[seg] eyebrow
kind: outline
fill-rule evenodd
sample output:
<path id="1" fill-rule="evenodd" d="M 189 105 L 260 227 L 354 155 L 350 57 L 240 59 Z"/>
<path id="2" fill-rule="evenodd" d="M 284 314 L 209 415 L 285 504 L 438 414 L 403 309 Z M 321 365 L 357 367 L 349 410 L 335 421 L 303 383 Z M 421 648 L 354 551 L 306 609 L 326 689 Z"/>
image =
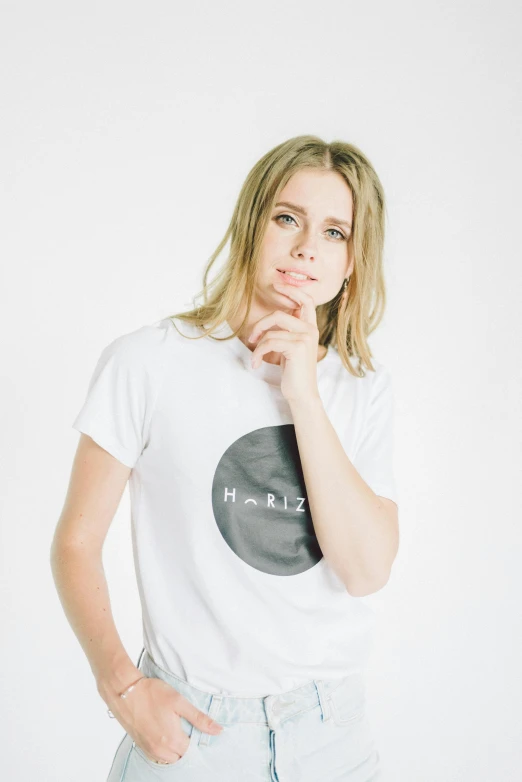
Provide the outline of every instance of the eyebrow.
<path id="1" fill-rule="evenodd" d="M 288 202 L 279 202 L 274 206 L 278 207 L 281 206 L 289 208 L 295 211 L 300 213 L 305 216 L 309 216 L 305 208 L 299 205 Z M 325 217 L 325 222 L 334 222 L 338 224 L 346 227 L 351 231 L 352 225 L 348 222 L 332 216 Z"/>

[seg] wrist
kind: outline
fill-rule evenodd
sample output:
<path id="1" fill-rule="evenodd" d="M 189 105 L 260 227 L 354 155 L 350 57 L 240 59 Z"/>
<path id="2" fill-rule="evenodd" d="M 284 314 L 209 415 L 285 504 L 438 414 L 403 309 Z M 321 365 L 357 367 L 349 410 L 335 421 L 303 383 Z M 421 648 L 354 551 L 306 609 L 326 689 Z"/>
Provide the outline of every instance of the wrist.
<path id="1" fill-rule="evenodd" d="M 107 705 L 111 708 L 122 701 L 120 695 L 145 674 L 130 661 L 113 667 L 109 670 L 99 673 L 96 679 L 97 688 L 98 692 Z"/>
<path id="2" fill-rule="evenodd" d="M 316 412 L 317 410 L 324 409 L 324 405 L 321 396 L 318 394 L 308 394 L 306 395 L 287 399 L 287 401 L 292 410 L 298 410 L 303 409 L 304 412 Z"/>

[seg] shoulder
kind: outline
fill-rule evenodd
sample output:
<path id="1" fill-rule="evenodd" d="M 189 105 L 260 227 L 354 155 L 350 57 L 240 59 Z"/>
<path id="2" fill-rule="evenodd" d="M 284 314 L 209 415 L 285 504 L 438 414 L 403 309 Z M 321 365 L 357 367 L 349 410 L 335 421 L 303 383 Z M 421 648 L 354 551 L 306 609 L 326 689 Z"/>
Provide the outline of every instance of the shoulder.
<path id="1" fill-rule="evenodd" d="M 136 329 L 117 336 L 103 349 L 108 353 L 117 355 L 123 359 L 141 359 L 154 354 L 159 354 L 165 351 L 171 340 L 175 339 L 176 330 L 171 318 L 164 318 L 153 323 L 143 325 Z"/>
<path id="2" fill-rule="evenodd" d="M 338 379 L 353 385 L 356 390 L 369 397 L 373 397 L 377 393 L 384 387 L 391 386 L 391 374 L 387 366 L 380 361 L 372 357 L 372 361 L 373 369 L 365 368 L 364 374 L 358 376 L 360 364 L 358 356 L 350 356 L 350 362 L 355 374 L 353 374 L 345 367 L 339 354 L 335 347 L 332 347 L 327 355 L 330 357 L 330 366 L 332 370 L 337 372 Z"/>
<path id="3" fill-rule="evenodd" d="M 369 409 L 381 409 L 383 406 L 387 408 L 392 400 L 393 393 L 392 378 L 390 370 L 386 365 L 372 357 L 372 363 L 375 370 L 367 370 L 365 378 L 366 384 L 365 395 Z"/>
<path id="4" fill-rule="evenodd" d="M 161 372 L 172 336 L 173 327 L 168 317 L 150 324 L 145 324 L 138 328 L 120 335 L 116 337 L 103 348 L 98 363 L 102 365 L 110 364 L 134 372 L 146 371 Z"/>
<path id="5" fill-rule="evenodd" d="M 113 357 L 120 365 L 132 367 L 146 367 L 163 366 L 168 356 L 181 355 L 180 351 L 187 345 L 194 344 L 194 339 L 202 334 L 196 327 L 172 317 L 165 317 L 152 323 L 143 325 L 138 328 L 115 337 L 103 350 L 102 357 L 106 359 Z"/>
<path id="6" fill-rule="evenodd" d="M 391 375 L 387 366 L 380 361 L 372 357 L 373 370 L 366 370 L 367 377 L 369 378 L 368 382 L 373 386 L 376 385 L 378 386 L 384 382 L 391 380 Z"/>
<path id="7" fill-rule="evenodd" d="M 373 377 L 371 381 L 373 390 L 378 392 L 384 388 L 392 387 L 392 376 L 390 370 L 386 365 L 379 361 L 372 359 L 375 370 L 376 371 L 368 373 Z"/>

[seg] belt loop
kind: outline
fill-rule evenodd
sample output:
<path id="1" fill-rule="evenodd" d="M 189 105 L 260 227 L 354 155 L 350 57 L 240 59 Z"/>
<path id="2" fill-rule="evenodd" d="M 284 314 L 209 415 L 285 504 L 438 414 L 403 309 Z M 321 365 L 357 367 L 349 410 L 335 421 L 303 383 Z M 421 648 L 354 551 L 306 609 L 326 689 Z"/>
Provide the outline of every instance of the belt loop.
<path id="1" fill-rule="evenodd" d="M 211 696 L 211 700 L 209 705 L 208 714 L 209 717 L 217 721 L 217 716 L 219 712 L 222 700 L 222 695 L 212 694 Z M 199 745 L 203 745 L 206 746 L 210 744 L 211 739 L 215 738 L 214 734 L 210 734 L 205 732 L 201 732 L 200 740 L 199 741 Z"/>
<path id="2" fill-rule="evenodd" d="M 321 680 L 313 680 L 317 690 L 322 713 L 322 718 L 323 722 L 328 721 L 331 716 L 330 707 L 323 681 Z"/>

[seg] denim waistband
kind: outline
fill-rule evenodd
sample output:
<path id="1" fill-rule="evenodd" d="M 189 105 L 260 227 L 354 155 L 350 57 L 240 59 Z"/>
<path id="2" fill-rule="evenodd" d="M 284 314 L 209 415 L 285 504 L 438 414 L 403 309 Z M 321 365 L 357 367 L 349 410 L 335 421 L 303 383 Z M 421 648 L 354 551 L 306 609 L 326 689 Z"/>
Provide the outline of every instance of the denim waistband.
<path id="1" fill-rule="evenodd" d="M 358 691 L 364 690 L 364 677 L 362 673 L 353 673 L 343 678 L 331 679 L 314 679 L 294 689 L 282 693 L 256 697 L 246 697 L 211 693 L 198 688 L 172 673 L 164 670 L 155 663 L 148 651 L 144 647 L 137 665 L 145 675 L 161 679 L 169 684 L 197 707 L 219 723 L 225 725 L 237 722 L 264 724 L 274 730 L 285 720 L 320 705 L 323 722 L 331 718 L 329 695 L 347 680 L 351 680 L 350 687 Z M 204 734 L 204 740 L 209 741 L 209 734 Z"/>

